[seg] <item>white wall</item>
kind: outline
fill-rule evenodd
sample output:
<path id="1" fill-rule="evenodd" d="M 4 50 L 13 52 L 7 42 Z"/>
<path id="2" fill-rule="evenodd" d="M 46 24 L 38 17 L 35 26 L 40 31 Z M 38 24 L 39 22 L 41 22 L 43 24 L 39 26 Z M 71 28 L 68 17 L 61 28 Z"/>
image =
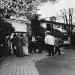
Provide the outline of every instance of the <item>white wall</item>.
<path id="1" fill-rule="evenodd" d="M 7 20 L 7 22 L 11 23 L 13 27 L 14 27 L 16 32 L 27 32 L 27 26 L 25 22 L 14 20 Z"/>
<path id="2" fill-rule="evenodd" d="M 22 23 L 13 22 L 12 24 L 14 28 L 15 26 L 15 31 L 20 32 L 27 32 L 27 25 Z"/>

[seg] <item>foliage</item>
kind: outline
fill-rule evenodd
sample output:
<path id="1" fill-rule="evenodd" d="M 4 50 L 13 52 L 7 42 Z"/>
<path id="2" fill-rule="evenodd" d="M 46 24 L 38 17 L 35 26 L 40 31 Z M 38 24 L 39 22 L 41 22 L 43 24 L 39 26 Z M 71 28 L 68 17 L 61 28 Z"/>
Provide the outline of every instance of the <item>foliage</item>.
<path id="1" fill-rule="evenodd" d="M 0 20 L 0 37 L 5 37 L 9 35 L 11 35 L 12 32 L 14 32 L 14 29 L 11 24 L 2 20 Z"/>
<path id="2" fill-rule="evenodd" d="M 55 2 L 59 0 L 0 0 L 0 8 L 6 9 L 5 10 L 5 12 L 8 12 L 10 14 L 12 14 L 12 11 L 16 13 L 13 14 L 18 14 L 28 16 L 26 17 L 32 16 L 32 15 L 37 13 L 38 7 L 40 4 L 45 2 L 50 1 L 52 3 L 57 3 Z M 10 11 L 11 12 L 9 12 L 9 11 Z"/>
<path id="3" fill-rule="evenodd" d="M 13 29 L 12 24 L 9 23 L 4 21 L 5 20 L 2 20 L 1 16 L 0 19 L 0 57 L 10 55 L 11 52 L 9 51 L 11 51 L 9 47 L 8 46 L 8 41 L 9 37 L 7 36 L 10 36 L 14 31 L 14 27 Z M 7 39 L 7 37 L 8 37 L 8 38 Z"/>
<path id="4" fill-rule="evenodd" d="M 60 39 L 64 40 L 68 37 L 65 35 L 63 35 L 65 34 L 61 32 L 56 29 L 55 29 L 51 31 L 51 35 L 55 36 L 53 37 L 62 38 Z"/>

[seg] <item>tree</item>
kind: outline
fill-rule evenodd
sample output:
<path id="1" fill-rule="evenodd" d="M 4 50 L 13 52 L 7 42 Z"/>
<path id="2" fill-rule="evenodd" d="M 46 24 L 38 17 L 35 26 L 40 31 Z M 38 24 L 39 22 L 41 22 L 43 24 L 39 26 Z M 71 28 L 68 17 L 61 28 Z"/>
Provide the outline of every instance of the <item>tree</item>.
<path id="1" fill-rule="evenodd" d="M 13 29 L 12 24 L 9 23 L 2 20 L 2 22 L 0 19 L 0 37 L 5 37 L 12 34 L 14 31 L 14 27 Z"/>
<path id="2" fill-rule="evenodd" d="M 16 15 L 17 13 L 21 15 L 24 15 L 28 17 L 32 16 L 32 15 L 37 13 L 38 7 L 40 4 L 45 2 L 49 1 L 54 4 L 55 3 L 59 0 L 0 0 L 0 8 L 5 9 L 5 12 L 8 13 L 9 13 L 8 11 L 10 11 L 10 13 L 11 15 L 13 10 L 13 13 L 14 11 Z"/>
<path id="3" fill-rule="evenodd" d="M 9 23 L 4 21 L 4 20 L 1 19 L 1 16 L 0 18 L 0 57 L 9 55 L 10 54 L 10 50 L 8 46 L 7 39 L 6 37 L 11 35 L 14 31 L 14 27 L 13 29 L 12 24 Z"/>
<path id="4" fill-rule="evenodd" d="M 62 21 L 64 23 L 72 25 L 73 24 L 74 16 L 74 8 L 70 8 L 66 9 L 60 10 L 57 16 L 57 19 Z M 68 32 L 72 32 L 72 27 L 70 26 L 66 26 L 64 27 Z"/>
<path id="5" fill-rule="evenodd" d="M 66 9 L 60 10 L 58 14 L 57 15 L 58 20 L 59 20 L 59 18 L 63 20 L 61 21 L 67 24 L 72 24 L 72 20 L 74 16 L 73 14 L 75 13 L 73 11 L 75 10 L 72 8 L 68 8 L 70 9 Z"/>
<path id="6" fill-rule="evenodd" d="M 70 8 L 66 9 L 60 10 L 59 14 L 57 16 L 58 21 L 59 19 L 64 23 L 72 25 L 74 22 L 75 17 L 74 19 L 75 15 L 74 12 L 74 8 Z M 63 26 L 64 29 L 67 30 L 68 34 L 69 39 L 70 37 L 69 41 L 72 43 L 71 41 L 72 39 L 71 40 L 72 36 L 72 31 L 73 27 L 71 26 Z"/>

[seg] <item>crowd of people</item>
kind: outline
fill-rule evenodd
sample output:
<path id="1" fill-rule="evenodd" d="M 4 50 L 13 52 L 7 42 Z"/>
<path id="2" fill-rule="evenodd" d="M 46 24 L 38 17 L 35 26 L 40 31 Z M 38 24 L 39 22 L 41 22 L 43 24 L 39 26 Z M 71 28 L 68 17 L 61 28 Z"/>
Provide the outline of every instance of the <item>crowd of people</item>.
<path id="1" fill-rule="evenodd" d="M 56 54 L 61 55 L 60 48 L 61 43 L 61 39 L 53 36 L 49 34 L 51 33 L 48 31 L 45 33 L 45 40 L 46 48 L 48 52 L 48 56 L 54 56 Z"/>
<path id="2" fill-rule="evenodd" d="M 24 34 L 16 34 L 18 35 L 14 34 L 12 39 L 11 40 L 12 47 L 13 51 L 16 56 L 29 56 L 29 53 L 33 53 L 31 52 L 38 53 L 42 53 L 43 51 L 44 50 L 48 52 L 48 56 L 54 56 L 56 54 L 61 55 L 60 49 L 61 39 L 58 38 L 51 35 L 50 32 L 51 31 L 46 31 L 45 33 L 44 40 L 42 37 L 38 36 L 34 37 L 36 36 L 32 36 L 31 39 L 31 41 L 28 41 L 28 39 L 27 34 L 22 33 Z"/>
<path id="3" fill-rule="evenodd" d="M 12 47 L 13 51 L 16 56 L 24 56 L 24 55 L 28 56 L 29 55 L 28 50 L 28 41 L 27 34 L 14 34 L 12 39 L 11 40 Z"/>

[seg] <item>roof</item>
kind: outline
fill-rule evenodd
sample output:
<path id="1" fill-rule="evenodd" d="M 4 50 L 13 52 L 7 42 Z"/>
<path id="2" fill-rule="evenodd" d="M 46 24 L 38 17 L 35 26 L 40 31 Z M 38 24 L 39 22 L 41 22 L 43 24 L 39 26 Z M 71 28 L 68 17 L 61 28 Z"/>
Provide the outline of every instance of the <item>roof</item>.
<path id="1" fill-rule="evenodd" d="M 75 27 L 75 25 L 71 24 L 60 23 L 58 22 L 49 21 L 45 21 L 45 22 L 50 24 L 51 23 L 58 25 L 68 26 L 72 26 Z"/>
<path id="2" fill-rule="evenodd" d="M 43 22 L 44 22 L 48 24 L 53 24 L 66 26 L 71 26 L 75 27 L 75 25 L 71 24 L 67 24 L 58 22 L 49 21 L 42 19 L 38 21 Z"/>

